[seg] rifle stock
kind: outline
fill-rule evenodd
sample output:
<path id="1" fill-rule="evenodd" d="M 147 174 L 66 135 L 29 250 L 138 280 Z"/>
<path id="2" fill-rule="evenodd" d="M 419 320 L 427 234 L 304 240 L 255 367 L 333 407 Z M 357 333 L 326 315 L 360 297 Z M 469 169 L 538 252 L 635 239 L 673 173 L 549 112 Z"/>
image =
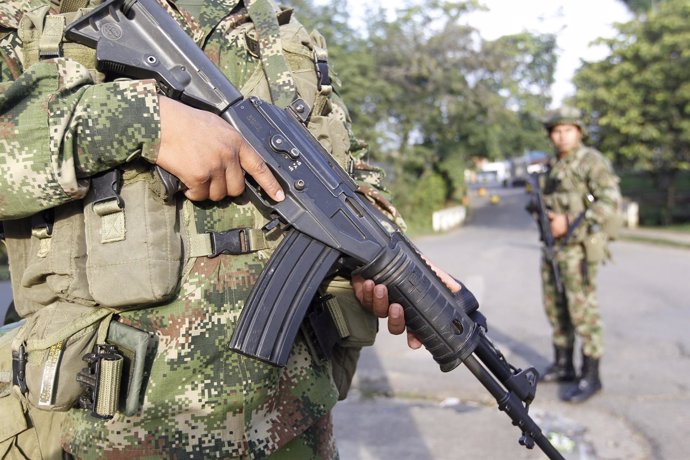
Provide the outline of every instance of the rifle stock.
<path id="1" fill-rule="evenodd" d="M 286 110 L 255 98 L 245 99 L 156 0 L 108 0 L 69 26 L 65 34 L 69 39 L 95 48 L 99 69 L 134 78 L 155 78 L 165 95 L 201 109 L 212 111 L 234 126 L 265 161 L 286 192 L 286 199 L 278 203 L 271 200 L 248 177 L 246 184 L 250 199 L 281 221 L 289 231 L 249 296 L 231 340 L 236 351 L 279 365 L 285 364 L 299 326 L 320 283 L 336 263 L 388 287 L 390 300 L 403 305 L 407 327 L 422 341 L 445 373 L 464 363 L 492 394 L 524 434 L 520 442 L 530 448 L 536 442 L 551 459 L 562 459 L 526 412 L 536 390 L 536 372 L 531 368 L 523 372 L 508 365 L 494 346 L 488 346 L 481 326 L 469 316 L 476 315 L 477 301 L 464 286 L 459 297 L 453 294 L 425 261 L 415 246 L 390 222 L 382 222 L 380 213 L 357 193 L 354 181 L 330 156 L 303 125 L 304 103 L 299 100 Z"/>

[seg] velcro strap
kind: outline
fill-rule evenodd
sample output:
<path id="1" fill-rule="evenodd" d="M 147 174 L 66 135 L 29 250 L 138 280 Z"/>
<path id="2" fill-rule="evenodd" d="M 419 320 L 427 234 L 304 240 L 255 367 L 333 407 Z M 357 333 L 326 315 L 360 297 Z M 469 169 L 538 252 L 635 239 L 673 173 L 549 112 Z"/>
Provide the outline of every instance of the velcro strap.
<path id="1" fill-rule="evenodd" d="M 117 199 L 112 199 L 94 203 L 93 208 L 94 212 L 101 218 L 101 242 L 106 243 L 125 240 L 126 230 L 125 214 L 124 209 L 120 207 Z"/>
<path id="2" fill-rule="evenodd" d="M 344 339 L 350 336 L 351 333 L 344 315 L 342 309 L 338 303 L 336 297 L 332 296 L 325 300 L 325 306 L 331 316 L 331 318 L 340 338 Z"/>
<path id="3" fill-rule="evenodd" d="M 284 54 L 279 25 L 277 18 L 277 7 L 272 0 L 246 0 L 247 9 L 256 29 L 259 40 L 260 57 L 269 86 L 273 103 L 281 107 L 288 107 L 297 96 L 296 85 Z"/>
<path id="4" fill-rule="evenodd" d="M 45 19 L 44 29 L 39 41 L 39 60 L 60 57 L 61 55 L 60 44 L 61 44 L 65 26 L 65 17 L 58 15 L 48 15 Z"/>
<path id="5" fill-rule="evenodd" d="M 125 205 L 120 195 L 122 175 L 122 171 L 118 169 L 114 169 L 92 177 L 91 182 L 91 192 L 94 196 L 93 203 L 93 212 L 101 218 L 101 243 L 107 243 L 125 240 L 126 226 L 124 209 Z"/>
<path id="6" fill-rule="evenodd" d="M 60 4 L 60 13 L 76 12 L 78 9 L 86 7 L 88 0 L 62 0 Z"/>
<path id="7" fill-rule="evenodd" d="M 322 91 L 322 87 L 329 87 L 326 89 L 330 94 L 331 88 L 331 79 L 329 73 L 328 55 L 327 50 L 318 46 L 314 46 L 314 59 L 317 75 L 317 86 L 319 91 Z"/>
<path id="8" fill-rule="evenodd" d="M 31 232 L 33 237 L 39 239 L 39 248 L 36 256 L 43 258 L 47 256 L 51 247 L 53 223 L 53 219 L 52 210 L 51 210 L 33 215 L 31 219 L 32 228 Z"/>
<path id="9" fill-rule="evenodd" d="M 120 389 L 120 385 L 122 378 L 123 360 L 122 356 L 115 354 L 107 354 L 100 362 L 98 389 L 96 402 L 94 410 L 97 415 L 101 417 L 108 418 L 114 416 L 118 408 Z"/>
<path id="10" fill-rule="evenodd" d="M 61 340 L 49 348 L 43 368 L 43 372 L 41 380 L 41 385 L 38 403 L 39 406 L 52 406 L 54 403 L 54 397 L 57 374 L 64 347 L 64 341 Z"/>

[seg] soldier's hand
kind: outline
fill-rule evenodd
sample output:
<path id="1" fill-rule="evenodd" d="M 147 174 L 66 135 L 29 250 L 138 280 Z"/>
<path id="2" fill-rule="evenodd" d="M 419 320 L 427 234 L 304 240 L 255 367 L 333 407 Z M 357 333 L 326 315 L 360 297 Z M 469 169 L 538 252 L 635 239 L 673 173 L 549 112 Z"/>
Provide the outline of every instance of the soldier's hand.
<path id="1" fill-rule="evenodd" d="M 370 311 L 376 316 L 380 318 L 388 318 L 388 329 L 390 333 L 397 335 L 401 334 L 406 331 L 403 307 L 397 303 L 389 303 L 387 287 L 381 284 L 377 284 L 372 280 L 366 280 L 360 276 L 353 276 L 352 283 L 356 297 L 364 308 Z M 462 287 L 456 280 L 433 264 L 429 263 L 433 270 L 453 293 L 459 292 Z M 407 330 L 407 342 L 409 347 L 413 349 L 418 349 L 423 345 L 419 339 L 411 332 Z"/>
<path id="2" fill-rule="evenodd" d="M 161 143 L 156 164 L 177 177 L 186 187 L 185 196 L 191 200 L 198 201 L 208 199 L 217 201 L 229 196 L 239 196 L 245 190 L 244 173 L 251 175 L 266 193 L 276 201 L 282 201 L 285 196 L 281 187 L 265 163 L 252 147 L 245 141 L 236 129 L 215 114 L 193 108 L 164 96 L 159 96 L 161 124 Z"/>
<path id="3" fill-rule="evenodd" d="M 550 221 L 550 225 L 552 234 L 554 238 L 558 238 L 563 236 L 567 233 L 568 227 L 568 217 L 564 214 L 558 214 L 549 211 L 547 215 Z"/>

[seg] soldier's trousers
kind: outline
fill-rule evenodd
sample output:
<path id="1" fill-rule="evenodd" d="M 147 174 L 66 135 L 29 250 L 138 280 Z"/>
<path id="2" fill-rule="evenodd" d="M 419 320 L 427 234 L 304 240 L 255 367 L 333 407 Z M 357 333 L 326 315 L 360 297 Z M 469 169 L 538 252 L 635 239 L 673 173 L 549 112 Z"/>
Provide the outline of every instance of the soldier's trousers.
<path id="1" fill-rule="evenodd" d="M 602 321 L 600 317 L 596 293 L 596 284 L 597 264 L 587 263 L 583 247 L 575 244 L 566 246 L 558 252 L 556 257 L 564 290 L 562 294 L 558 293 L 551 265 L 542 256 L 541 269 L 544 308 L 552 329 L 552 339 L 555 346 L 570 348 L 575 346 L 576 336 L 580 339 L 583 353 L 589 357 L 599 359 L 603 353 Z"/>

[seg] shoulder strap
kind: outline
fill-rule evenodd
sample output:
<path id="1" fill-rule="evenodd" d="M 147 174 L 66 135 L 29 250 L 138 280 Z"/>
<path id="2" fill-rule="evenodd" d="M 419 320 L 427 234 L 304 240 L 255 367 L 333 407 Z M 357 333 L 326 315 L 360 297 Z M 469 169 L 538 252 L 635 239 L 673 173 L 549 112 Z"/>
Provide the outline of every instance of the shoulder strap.
<path id="1" fill-rule="evenodd" d="M 85 8 L 88 3 L 88 0 L 62 0 L 60 3 L 60 8 L 59 13 L 68 13 L 75 12 L 82 8 Z"/>
<path id="2" fill-rule="evenodd" d="M 260 56 L 266 77 L 268 81 L 273 102 L 278 106 L 285 107 L 289 106 L 297 96 L 296 86 L 284 55 L 277 16 L 276 7 L 272 0 L 247 0 L 247 9 L 256 29 L 259 41 Z"/>

